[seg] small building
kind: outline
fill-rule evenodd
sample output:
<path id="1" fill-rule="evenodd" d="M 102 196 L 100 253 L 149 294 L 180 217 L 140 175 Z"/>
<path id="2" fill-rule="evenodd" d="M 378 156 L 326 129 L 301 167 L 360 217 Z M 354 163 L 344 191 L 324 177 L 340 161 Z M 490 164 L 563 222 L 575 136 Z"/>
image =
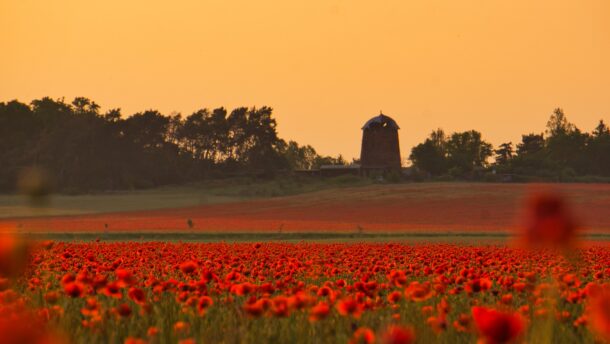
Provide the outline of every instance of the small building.
<path id="1" fill-rule="evenodd" d="M 398 134 L 399 127 L 396 121 L 380 112 L 380 115 L 372 118 L 366 122 L 362 128 L 363 132 L 360 161 L 361 174 L 367 175 L 392 171 L 401 171 L 401 161 Z"/>

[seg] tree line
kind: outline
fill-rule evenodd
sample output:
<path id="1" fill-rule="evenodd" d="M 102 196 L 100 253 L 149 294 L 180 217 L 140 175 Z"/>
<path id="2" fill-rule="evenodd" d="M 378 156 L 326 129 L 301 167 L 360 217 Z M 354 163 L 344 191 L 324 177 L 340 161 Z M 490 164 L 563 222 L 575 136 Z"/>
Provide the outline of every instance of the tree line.
<path id="1" fill-rule="evenodd" d="M 490 143 L 483 140 L 480 132 L 474 130 L 447 135 L 442 129 L 434 130 L 425 141 L 411 149 L 410 159 L 416 171 L 423 172 L 429 177 L 447 176 L 456 178 L 477 179 L 491 174 L 507 176 L 513 180 L 533 180 L 566 181 L 574 180 L 580 177 L 610 177 L 610 130 L 602 119 L 590 133 L 582 131 L 569 121 L 561 108 L 556 108 L 549 118 L 545 132 L 522 135 L 521 141 L 515 145 L 511 142 L 502 143 L 495 150 Z"/>
<path id="2" fill-rule="evenodd" d="M 278 135 L 272 108 L 264 106 L 259 108 L 238 107 L 230 111 L 222 107 L 214 109 L 203 108 L 187 116 L 179 114 L 165 115 L 156 110 L 148 110 L 124 117 L 119 109 L 111 109 L 102 113 L 98 104 L 88 98 L 78 97 L 69 103 L 45 97 L 26 104 L 18 101 L 0 102 L 0 192 L 14 191 L 23 172 L 34 167 L 45 171 L 56 190 L 64 192 L 80 192 L 142 188 L 195 181 L 207 178 L 241 175 L 270 177 L 297 169 L 315 169 L 322 165 L 347 163 L 342 157 L 322 156 L 311 146 L 281 139 Z M 432 178 L 479 179 L 508 175 L 515 180 L 569 181 L 582 176 L 610 177 L 610 130 L 602 120 L 590 133 L 584 132 L 568 121 L 562 109 L 557 108 L 551 115 L 545 132 L 522 135 L 520 143 L 505 142 L 495 148 L 483 139 L 480 132 L 474 130 L 446 134 L 442 129 L 434 130 L 425 141 L 412 148 L 410 157 L 415 175 Z"/>
<path id="3" fill-rule="evenodd" d="M 180 183 L 214 177 L 240 174 L 270 176 L 281 171 L 315 168 L 323 164 L 343 164 L 342 157 L 321 156 L 310 145 L 302 146 L 293 141 L 286 142 L 278 136 L 272 108 L 266 106 L 258 108 L 239 107 L 229 111 L 222 107 L 211 110 L 204 108 L 184 117 L 180 114 L 165 115 L 156 110 L 148 110 L 124 117 L 119 109 L 111 109 L 102 113 L 98 104 L 88 98 L 78 97 L 69 103 L 45 97 L 26 104 L 18 101 L 0 102 L 0 191 L 6 192 L 14 190 L 23 171 L 33 167 L 44 170 L 58 191 L 79 192 L 141 188 Z"/>

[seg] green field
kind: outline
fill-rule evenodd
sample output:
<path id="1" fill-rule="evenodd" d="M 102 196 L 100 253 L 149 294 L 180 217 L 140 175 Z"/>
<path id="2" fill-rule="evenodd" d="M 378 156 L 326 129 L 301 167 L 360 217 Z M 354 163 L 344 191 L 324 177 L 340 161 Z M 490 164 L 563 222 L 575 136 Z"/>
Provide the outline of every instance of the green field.
<path id="1" fill-rule="evenodd" d="M 197 183 L 181 186 L 170 186 L 152 189 L 72 195 L 54 194 L 48 197 L 42 205 L 34 205 L 29 202 L 28 198 L 22 195 L 0 195 L 0 218 L 56 216 L 65 215 L 74 215 L 172 208 L 178 208 L 202 205 L 233 202 L 251 199 L 292 195 L 341 187 L 370 185 L 372 181 L 349 176 L 325 179 L 313 179 L 307 178 L 264 180 L 240 179 L 226 179 Z"/>
<path id="2" fill-rule="evenodd" d="M 514 237 L 506 233 L 470 233 L 466 232 L 446 233 L 411 232 L 405 233 L 332 233 L 314 232 L 292 233 L 206 233 L 196 232 L 192 233 L 186 232 L 136 232 L 114 233 L 99 233 L 83 232 L 81 233 L 23 233 L 26 237 L 36 240 L 51 240 L 67 242 L 88 242 L 92 241 L 117 242 L 131 241 L 140 242 L 226 242 L 234 243 L 245 242 L 339 242 L 366 242 L 429 243 L 478 244 L 508 244 Z M 610 241 L 610 234 L 591 234 L 582 236 L 582 240 L 599 241 Z"/>

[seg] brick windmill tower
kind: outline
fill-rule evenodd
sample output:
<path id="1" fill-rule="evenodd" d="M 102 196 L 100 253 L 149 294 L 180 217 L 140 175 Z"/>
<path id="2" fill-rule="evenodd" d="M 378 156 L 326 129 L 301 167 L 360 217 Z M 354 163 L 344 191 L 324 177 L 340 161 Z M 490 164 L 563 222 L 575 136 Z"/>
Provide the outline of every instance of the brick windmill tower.
<path id="1" fill-rule="evenodd" d="M 399 127 L 393 119 L 381 113 L 377 116 L 372 118 L 366 122 L 362 128 L 363 132 L 360 161 L 362 173 L 368 175 L 372 173 L 382 173 L 394 170 L 401 170 L 401 161 L 398 134 Z"/>

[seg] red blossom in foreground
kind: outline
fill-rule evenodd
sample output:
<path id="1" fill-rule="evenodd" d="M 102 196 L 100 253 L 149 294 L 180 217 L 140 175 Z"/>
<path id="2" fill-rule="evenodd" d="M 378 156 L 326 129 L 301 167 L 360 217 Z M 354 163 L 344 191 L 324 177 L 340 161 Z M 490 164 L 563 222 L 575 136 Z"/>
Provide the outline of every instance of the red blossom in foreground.
<path id="1" fill-rule="evenodd" d="M 121 316 L 124 317 L 128 317 L 132 314 L 132 310 L 130 306 L 128 304 L 122 303 L 124 304 L 120 304 L 116 309 L 116 313 Z"/>
<path id="2" fill-rule="evenodd" d="M 375 343 L 375 335 L 373 331 L 369 328 L 367 327 L 359 327 L 354 333 L 348 344 L 371 344 Z"/>
<path id="3" fill-rule="evenodd" d="M 122 286 L 130 285 L 134 283 L 135 282 L 133 274 L 130 270 L 124 269 L 117 269 L 115 272 L 117 277 L 119 281 L 119 285 Z"/>
<path id="4" fill-rule="evenodd" d="M 525 240 L 529 245 L 537 245 L 565 246 L 570 244 L 574 238 L 577 228 L 576 223 L 566 204 L 564 198 L 559 195 L 552 193 L 539 193 L 530 198 L 527 205 L 527 223 L 525 229 Z"/>
<path id="5" fill-rule="evenodd" d="M 189 261 L 182 263 L 179 267 L 182 272 L 186 274 L 191 274 L 195 272 L 197 268 L 197 263 L 193 261 Z"/>
<path id="6" fill-rule="evenodd" d="M 411 328 L 393 325 L 388 327 L 382 337 L 382 343 L 387 344 L 409 344 L 415 342 L 415 336 L 414 332 Z"/>
<path id="7" fill-rule="evenodd" d="M 605 245 L 578 248 L 576 258 L 548 249 L 528 250 L 500 245 L 477 246 L 444 244 L 434 245 L 373 244 L 265 243 L 253 251 L 252 244 L 116 243 L 58 243 L 47 249 L 37 246 L 24 273 L 19 279 L 0 276 L 0 321 L 36 318 L 35 324 L 45 331 L 45 326 L 65 325 L 72 342 L 94 342 L 100 333 L 121 329 L 115 341 L 177 342 L 181 339 L 231 342 L 230 332 L 212 330 L 230 323 L 251 323 L 241 338 L 245 341 L 308 341 L 295 333 L 323 333 L 327 336 L 318 340 L 348 339 L 353 343 L 411 343 L 416 332 L 419 342 L 440 341 L 466 341 L 492 344 L 537 339 L 525 337 L 525 319 L 532 318 L 531 327 L 549 320 L 570 342 L 590 336 L 589 330 L 601 340 L 610 340 L 610 286 L 602 285 L 610 279 L 610 249 Z M 253 333 L 249 330 L 260 326 L 270 330 Z M 407 322 L 418 325 L 413 329 L 401 326 Z M 195 266 L 194 270 L 182 269 L 181 265 Z M 499 308 L 472 307 L 484 304 Z M 29 317 L 17 316 L 25 310 Z M 534 327 L 530 333 L 540 333 Z"/>
<path id="8" fill-rule="evenodd" d="M 266 303 L 264 300 L 260 299 L 254 302 L 245 304 L 244 307 L 244 311 L 249 315 L 255 317 L 261 316 L 265 311 L 267 307 Z"/>
<path id="9" fill-rule="evenodd" d="M 416 281 L 411 283 L 405 291 L 405 295 L 407 298 L 417 302 L 425 301 L 434 295 L 434 291 L 428 282 L 422 283 Z"/>
<path id="10" fill-rule="evenodd" d="M 336 307 L 339 313 L 344 316 L 351 316 L 355 318 L 359 318 L 364 308 L 359 302 L 351 298 L 347 298 L 339 301 Z"/>
<path id="11" fill-rule="evenodd" d="M 207 296 L 201 296 L 198 302 L 197 307 L 200 315 L 203 315 L 208 308 L 213 305 L 213 301 L 211 297 Z"/>
<path id="12" fill-rule="evenodd" d="M 190 324 L 183 321 L 179 321 L 175 323 L 173 327 L 175 333 L 178 334 L 185 335 L 186 333 L 187 335 L 190 330 Z"/>
<path id="13" fill-rule="evenodd" d="M 82 284 L 78 282 L 70 282 L 64 285 L 64 289 L 65 293 L 74 298 L 79 297 L 83 294 L 84 288 Z"/>
<path id="14" fill-rule="evenodd" d="M 19 237 L 4 233 L 0 233 L 0 276 L 5 277 L 14 277 L 20 275 L 25 269 L 30 248 L 29 242 L 20 239 Z"/>
<path id="15" fill-rule="evenodd" d="M 393 304 L 399 302 L 402 297 L 401 293 L 397 291 L 393 291 L 387 297 L 389 302 Z"/>
<path id="16" fill-rule="evenodd" d="M 525 326 L 523 318 L 517 313 L 508 313 L 482 307 L 472 307 L 472 314 L 477 328 L 481 336 L 487 344 L 494 344 L 507 343 L 513 341 L 523 333 Z"/>
<path id="17" fill-rule="evenodd" d="M 137 288 L 133 287 L 129 289 L 128 294 L 129 298 L 133 300 L 133 301 L 137 303 L 142 304 L 145 302 L 145 294 L 143 290 L 139 288 Z"/>
<path id="18" fill-rule="evenodd" d="M 330 308 L 328 304 L 328 303 L 322 301 L 317 304 L 313 307 L 311 308 L 309 317 L 310 321 L 318 321 L 323 319 L 327 317 L 330 312 Z"/>
<path id="19" fill-rule="evenodd" d="M 596 333 L 610 343 L 610 285 L 605 285 L 603 286 L 592 286 L 588 288 L 589 299 L 587 306 L 588 320 L 589 324 L 595 333 Z"/>

